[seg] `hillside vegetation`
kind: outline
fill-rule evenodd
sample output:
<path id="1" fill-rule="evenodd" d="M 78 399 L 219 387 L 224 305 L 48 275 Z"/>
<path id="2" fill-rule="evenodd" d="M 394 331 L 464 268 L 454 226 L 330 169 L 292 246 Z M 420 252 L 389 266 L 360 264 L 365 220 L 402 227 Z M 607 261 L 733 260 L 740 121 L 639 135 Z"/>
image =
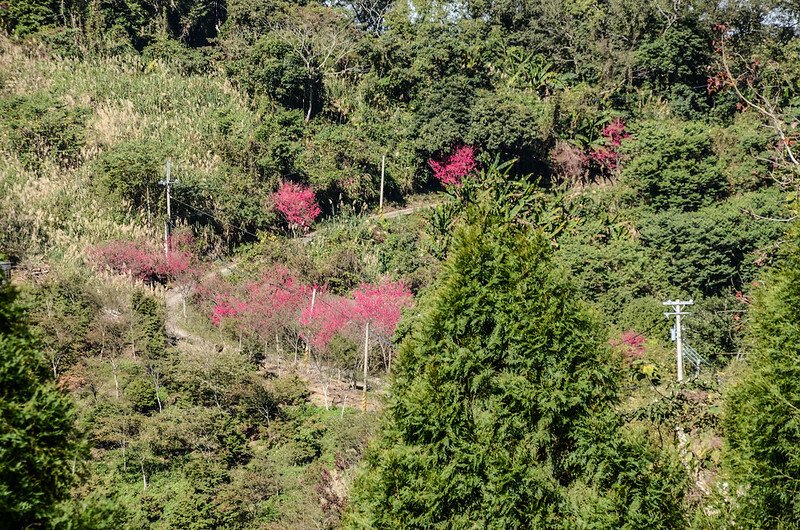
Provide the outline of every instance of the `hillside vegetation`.
<path id="1" fill-rule="evenodd" d="M 329 2 L 222 0 L 100 2 L 12 0 L 0 5 L 0 261 L 12 264 L 11 282 L 0 280 L 0 513 L 11 528 L 117 529 L 218 528 L 795 528 L 800 526 L 795 455 L 800 451 L 797 314 L 798 122 L 800 118 L 800 11 L 793 2 L 765 0 L 731 3 L 692 1 L 395 2 L 379 0 Z M 682 337 L 702 358 L 679 383 L 664 300 L 693 300 Z"/>

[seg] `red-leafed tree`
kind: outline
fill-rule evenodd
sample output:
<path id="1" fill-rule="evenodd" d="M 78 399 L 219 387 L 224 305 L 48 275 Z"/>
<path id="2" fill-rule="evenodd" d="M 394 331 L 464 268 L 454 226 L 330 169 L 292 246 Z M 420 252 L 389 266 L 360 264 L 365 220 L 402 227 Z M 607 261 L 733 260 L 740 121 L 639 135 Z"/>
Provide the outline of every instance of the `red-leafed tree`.
<path id="1" fill-rule="evenodd" d="M 352 322 L 353 306 L 352 300 L 343 297 L 329 295 L 323 292 L 318 295 L 313 308 L 309 305 L 302 310 L 300 321 L 306 328 L 305 334 L 307 342 L 318 351 L 324 351 L 335 335 L 344 333 L 346 327 Z"/>
<path id="2" fill-rule="evenodd" d="M 284 181 L 272 197 L 275 207 L 284 217 L 288 223 L 292 232 L 298 229 L 307 230 L 318 216 L 321 214 L 321 210 L 317 202 L 315 192 L 308 187 L 295 183 Z"/>
<path id="3" fill-rule="evenodd" d="M 280 349 L 279 337 L 282 335 L 291 339 L 300 339 L 300 319 L 303 308 L 309 304 L 312 297 L 312 287 L 299 281 L 294 273 L 284 266 L 275 266 L 261 274 L 259 279 L 246 284 L 246 299 L 243 317 L 247 325 L 266 347 L 269 341 L 275 337 L 276 351 Z M 297 340 L 295 340 L 295 349 L 297 349 Z"/>
<path id="4" fill-rule="evenodd" d="M 246 307 L 246 303 L 234 295 L 230 294 L 224 294 L 220 293 L 215 296 L 210 319 L 212 324 L 216 327 L 221 327 L 227 322 L 235 321 L 244 311 Z"/>
<path id="5" fill-rule="evenodd" d="M 145 281 L 157 281 L 163 255 L 159 253 L 153 248 L 141 243 L 120 240 L 113 241 L 90 248 L 87 253 L 91 261 L 97 268 L 104 269 L 121 274 L 130 274 L 133 278 Z"/>
<path id="6" fill-rule="evenodd" d="M 605 126 L 601 131 L 602 143 L 592 149 L 589 153 L 589 157 L 605 171 L 614 171 L 617 167 L 621 156 L 619 149 L 622 145 L 622 141 L 630 136 L 626 131 L 626 122 L 620 118 L 617 118 Z"/>
<path id="7" fill-rule="evenodd" d="M 439 160 L 430 159 L 428 163 L 432 170 L 435 177 L 445 186 L 461 186 L 462 179 L 477 168 L 477 162 L 475 156 L 475 147 L 464 145 L 457 148 L 450 154 Z"/>

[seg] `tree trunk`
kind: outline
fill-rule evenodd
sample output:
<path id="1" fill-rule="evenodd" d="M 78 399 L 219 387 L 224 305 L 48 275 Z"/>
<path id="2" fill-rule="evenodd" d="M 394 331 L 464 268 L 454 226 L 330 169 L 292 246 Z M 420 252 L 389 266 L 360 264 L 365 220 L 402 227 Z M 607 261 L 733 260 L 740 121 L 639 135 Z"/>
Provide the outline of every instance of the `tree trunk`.
<path id="1" fill-rule="evenodd" d="M 118 368 L 116 360 L 112 358 L 111 360 L 112 370 L 114 380 L 115 388 L 115 399 L 119 400 L 120 395 L 119 394 Z"/>
<path id="2" fill-rule="evenodd" d="M 154 369 L 152 377 L 154 385 L 155 396 L 158 404 L 159 412 L 162 412 L 162 403 L 160 399 L 159 392 L 159 375 Z"/>
<path id="3" fill-rule="evenodd" d="M 143 464 L 143 458 L 144 457 L 140 456 L 140 466 L 142 474 L 143 482 L 143 491 L 147 491 L 146 490 L 148 486 L 145 470 Z"/>

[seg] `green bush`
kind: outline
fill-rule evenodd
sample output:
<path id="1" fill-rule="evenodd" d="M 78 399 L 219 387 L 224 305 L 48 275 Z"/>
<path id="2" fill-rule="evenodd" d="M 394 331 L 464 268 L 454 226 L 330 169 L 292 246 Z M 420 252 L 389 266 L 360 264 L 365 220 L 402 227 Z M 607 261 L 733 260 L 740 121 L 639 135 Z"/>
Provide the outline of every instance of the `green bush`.
<path id="1" fill-rule="evenodd" d="M 724 423 L 726 435 L 726 463 L 735 480 L 734 491 L 740 492 L 734 500 L 737 526 L 756 529 L 787 529 L 800 527 L 800 499 L 797 494 L 800 483 L 800 424 L 797 420 L 800 401 L 800 323 L 797 309 L 800 304 L 800 255 L 794 233 L 790 258 L 767 279 L 767 287 L 759 291 L 752 312 L 753 320 L 750 331 L 751 352 L 747 359 L 748 366 L 741 380 L 731 387 L 726 397 Z"/>
<path id="2" fill-rule="evenodd" d="M 311 79 L 300 57 L 289 44 L 268 33 L 259 39 L 254 45 L 246 50 L 246 55 L 226 62 L 225 66 L 230 76 L 249 94 L 265 96 L 289 109 L 298 109 L 303 111 L 307 109 L 306 93 L 309 85 L 320 85 L 321 79 Z M 313 92 L 320 95 L 324 92 L 320 89 Z"/>
<path id="3" fill-rule="evenodd" d="M 158 404 L 153 383 L 145 377 L 140 376 L 134 379 L 127 384 L 123 390 L 124 394 L 131 402 L 135 411 L 142 413 L 148 413 L 157 410 Z"/>
<path id="4" fill-rule="evenodd" d="M 93 179 L 110 195 L 120 201 L 124 201 L 140 211 L 146 211 L 149 217 L 159 210 L 164 188 L 157 183 L 165 177 L 165 166 L 169 151 L 167 147 L 154 141 L 124 141 L 102 152 L 94 163 Z"/>
<path id="5" fill-rule="evenodd" d="M 56 24 L 58 20 L 58 3 L 51 0 L 10 0 L 0 11 L 0 29 L 17 36 L 23 37 L 32 34 Z"/>
<path id="6" fill-rule="evenodd" d="M 729 288 L 740 289 L 755 278 L 756 270 L 772 262 L 777 250 L 775 243 L 785 231 L 785 224 L 756 219 L 753 214 L 765 217 L 781 217 L 784 213 L 783 196 L 775 190 L 746 194 L 716 205 L 707 206 L 693 212 L 670 210 L 643 216 L 639 222 L 642 243 L 648 250 L 648 254 L 653 263 L 661 262 L 670 284 L 686 292 L 692 293 L 699 292 L 709 295 L 719 294 Z"/>
<path id="7" fill-rule="evenodd" d="M 81 150 L 85 142 L 86 121 L 89 111 L 82 107 L 69 107 L 44 92 L 36 92 L 29 95 L 7 97 L 0 100 L 0 132 L 7 142 L 7 148 L 15 152 L 25 166 L 31 169 L 39 169 L 44 158 L 65 165 L 73 165 L 78 162 Z"/>
<path id="8" fill-rule="evenodd" d="M 624 167 L 622 176 L 637 192 L 639 197 L 646 203 L 659 210 L 674 208 L 690 211 L 706 206 L 723 197 L 728 191 L 727 183 L 717 159 L 712 150 L 711 137 L 707 126 L 699 122 L 672 122 L 660 120 L 640 123 L 633 130 L 634 140 L 628 142 L 625 150 L 631 159 Z"/>

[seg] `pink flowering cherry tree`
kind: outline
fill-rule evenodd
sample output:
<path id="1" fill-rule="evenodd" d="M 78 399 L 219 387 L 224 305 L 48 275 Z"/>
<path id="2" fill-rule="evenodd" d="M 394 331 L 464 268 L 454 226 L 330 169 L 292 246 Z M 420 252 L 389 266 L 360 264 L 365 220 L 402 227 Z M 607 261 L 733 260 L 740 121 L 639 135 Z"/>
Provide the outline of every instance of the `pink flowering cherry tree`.
<path id="1" fill-rule="evenodd" d="M 380 346 L 385 368 L 387 372 L 391 370 L 392 354 L 391 339 L 401 318 L 403 309 L 412 305 L 413 301 L 413 295 L 406 285 L 400 281 L 392 281 L 385 278 L 376 284 L 363 284 L 353 291 L 353 320 L 365 327 L 368 322 L 370 326 L 370 335 L 375 337 Z"/>
<path id="2" fill-rule="evenodd" d="M 440 160 L 430 159 L 428 163 L 432 170 L 435 177 L 445 186 L 460 186 L 464 177 L 465 177 L 477 168 L 475 148 L 471 146 L 463 145 L 458 147 L 451 153 Z"/>
<path id="3" fill-rule="evenodd" d="M 262 273 L 258 279 L 245 285 L 246 295 L 244 319 L 249 328 L 263 343 L 266 351 L 269 342 L 274 338 L 276 353 L 281 351 L 281 337 L 293 343 L 296 356 L 302 336 L 300 325 L 301 311 L 309 302 L 312 296 L 312 286 L 302 283 L 292 271 L 281 265 L 275 265 Z"/>
<path id="4" fill-rule="evenodd" d="M 273 193 L 272 197 L 275 207 L 284 217 L 293 233 L 297 232 L 298 230 L 307 231 L 315 220 L 321 213 L 314 191 L 310 188 L 306 186 L 288 181 L 283 181 L 276 192 Z"/>

